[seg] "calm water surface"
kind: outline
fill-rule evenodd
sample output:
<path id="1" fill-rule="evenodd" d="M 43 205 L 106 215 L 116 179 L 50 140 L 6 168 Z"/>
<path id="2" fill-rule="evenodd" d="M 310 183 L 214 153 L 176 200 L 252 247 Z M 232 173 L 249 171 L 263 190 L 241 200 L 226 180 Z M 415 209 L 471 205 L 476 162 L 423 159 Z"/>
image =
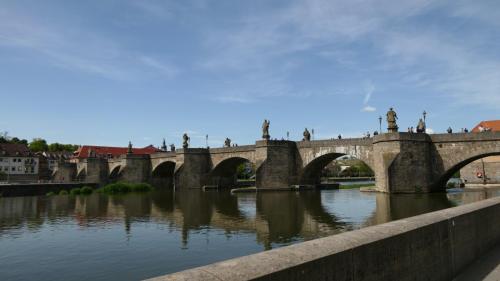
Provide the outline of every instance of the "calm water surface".
<path id="1" fill-rule="evenodd" d="M 288 192 L 232 195 L 226 192 L 209 192 L 189 191 L 177 192 L 159 191 L 147 194 L 132 194 L 117 196 L 94 194 L 90 196 L 76 196 L 0 198 L 0 280 L 136 280 L 156 276 L 239 256 L 389 221 L 472 202 L 500 195 L 500 190 L 465 192 L 457 190 L 440 194 L 408 195 L 391 195 L 360 192 L 356 189 L 298 193 Z"/>

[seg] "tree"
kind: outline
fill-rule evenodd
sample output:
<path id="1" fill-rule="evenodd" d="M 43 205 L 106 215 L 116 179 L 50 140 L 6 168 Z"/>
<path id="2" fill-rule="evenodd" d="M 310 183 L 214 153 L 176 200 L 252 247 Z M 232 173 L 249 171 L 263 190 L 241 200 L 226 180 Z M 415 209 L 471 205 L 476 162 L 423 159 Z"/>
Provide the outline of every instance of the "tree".
<path id="1" fill-rule="evenodd" d="M 46 140 L 40 138 L 36 138 L 31 142 L 29 144 L 29 149 L 33 152 L 39 152 L 46 151 L 48 150 L 48 146 Z"/>

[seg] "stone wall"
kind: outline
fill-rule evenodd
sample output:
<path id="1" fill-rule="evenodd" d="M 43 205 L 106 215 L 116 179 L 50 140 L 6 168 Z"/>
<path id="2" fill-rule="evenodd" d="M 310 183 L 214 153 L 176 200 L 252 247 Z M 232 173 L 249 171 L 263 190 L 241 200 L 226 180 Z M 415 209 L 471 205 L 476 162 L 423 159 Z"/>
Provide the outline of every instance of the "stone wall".
<path id="1" fill-rule="evenodd" d="M 477 172 L 483 172 L 483 164 L 481 160 L 477 160 L 467 165 L 467 166 L 460 170 L 460 177 L 465 183 L 470 184 L 483 184 L 483 178 L 477 177 Z M 484 171 L 486 175 L 488 184 L 500 184 L 500 156 L 491 156 L 483 159 L 484 165 Z"/>
<path id="2" fill-rule="evenodd" d="M 314 280 L 451 280 L 463 269 L 500 241 L 500 197 L 474 203 L 348 232 L 256 254 L 225 261 L 152 279 L 156 281 L 197 280 L 212 281 L 231 280 L 235 281 L 250 280 L 285 280 L 289 281 Z"/>

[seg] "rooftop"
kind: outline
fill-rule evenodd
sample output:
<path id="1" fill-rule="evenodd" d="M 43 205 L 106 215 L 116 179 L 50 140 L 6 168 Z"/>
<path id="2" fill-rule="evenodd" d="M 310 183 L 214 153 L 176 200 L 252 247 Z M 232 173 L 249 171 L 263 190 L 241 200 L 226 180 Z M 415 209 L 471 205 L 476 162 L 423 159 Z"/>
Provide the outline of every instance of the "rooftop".
<path id="1" fill-rule="evenodd" d="M 491 131 L 496 132 L 500 132 L 500 120 L 490 120 L 486 121 L 482 121 L 472 129 L 472 132 L 480 132 L 480 129 L 478 129 L 482 126 L 485 130 L 491 129 Z"/>

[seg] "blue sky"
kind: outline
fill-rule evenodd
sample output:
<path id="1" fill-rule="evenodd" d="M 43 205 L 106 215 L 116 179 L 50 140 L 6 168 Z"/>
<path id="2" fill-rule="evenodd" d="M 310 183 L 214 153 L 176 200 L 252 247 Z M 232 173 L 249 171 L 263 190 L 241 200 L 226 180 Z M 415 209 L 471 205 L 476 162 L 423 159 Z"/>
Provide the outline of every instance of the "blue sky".
<path id="1" fill-rule="evenodd" d="M 308 0 L 281 1 L 183 0 L 129 0 L 47 1 L 0 0 L 0 131 L 8 131 L 10 135 L 25 138 L 43 137 L 52 142 L 125 146 L 130 139 L 136 146 L 159 145 L 164 138 L 180 146 L 182 132 L 190 133 L 193 146 L 204 146 L 207 133 L 210 146 L 221 146 L 226 135 L 239 144 L 249 144 L 260 138 L 263 118 L 271 119 L 270 131 L 273 138 L 285 137 L 288 130 L 292 139 L 300 139 L 304 128 L 315 128 L 315 139 L 335 137 L 340 133 L 346 136 L 359 136 L 364 132 L 378 129 L 378 117 L 394 106 L 400 118 L 399 124 L 402 129 L 416 125 L 423 111 L 427 111 L 428 128 L 443 133 L 449 125 L 456 129 L 473 126 L 481 120 L 500 119 L 500 1 L 468 1 Z"/>

